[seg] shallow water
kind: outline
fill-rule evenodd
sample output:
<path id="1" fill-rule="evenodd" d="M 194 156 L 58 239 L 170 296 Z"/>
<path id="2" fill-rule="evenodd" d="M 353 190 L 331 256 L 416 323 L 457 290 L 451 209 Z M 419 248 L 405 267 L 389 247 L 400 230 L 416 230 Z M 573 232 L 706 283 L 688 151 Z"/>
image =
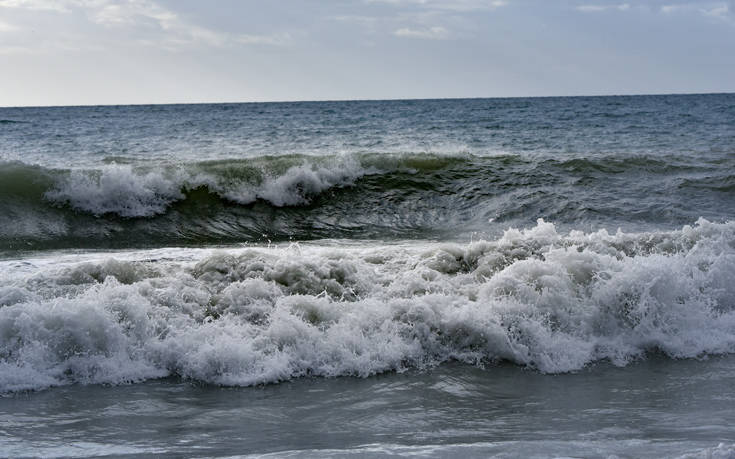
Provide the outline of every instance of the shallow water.
<path id="1" fill-rule="evenodd" d="M 602 363 L 572 374 L 544 375 L 509 365 L 480 368 L 453 363 L 427 371 L 412 371 L 362 378 L 306 378 L 286 383 L 245 388 L 225 388 L 167 379 L 122 386 L 69 386 L 39 393 L 18 393 L 0 398 L 0 417 L 3 425 L 0 449 L 10 456 L 37 455 L 41 456 L 154 455 L 161 457 L 255 455 L 272 454 L 276 457 L 378 457 L 386 455 L 488 457 L 564 457 L 673 457 L 691 453 L 719 452 L 733 454 L 735 438 L 732 426 L 735 422 L 735 361 L 732 357 L 677 361 L 655 356 L 622 369 Z"/>

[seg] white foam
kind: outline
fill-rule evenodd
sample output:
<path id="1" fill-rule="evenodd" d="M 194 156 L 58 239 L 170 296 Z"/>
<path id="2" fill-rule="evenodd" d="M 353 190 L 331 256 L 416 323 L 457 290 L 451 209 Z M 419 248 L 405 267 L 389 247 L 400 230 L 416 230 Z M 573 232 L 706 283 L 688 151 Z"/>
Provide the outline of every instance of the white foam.
<path id="1" fill-rule="evenodd" d="M 146 217 L 163 213 L 172 202 L 182 199 L 184 196 L 181 190 L 181 185 L 175 178 L 165 177 L 159 172 L 138 173 L 128 165 L 109 165 L 103 169 L 93 172 L 74 170 L 57 184 L 56 188 L 48 191 L 45 196 L 51 201 L 59 204 L 68 203 L 71 207 L 98 215 L 112 212 L 125 217 Z"/>
<path id="2" fill-rule="evenodd" d="M 266 177 L 263 182 L 255 186 L 247 184 L 233 187 L 223 186 L 216 183 L 213 188 L 224 198 L 243 204 L 248 204 L 258 199 L 264 200 L 276 206 L 289 206 L 307 204 L 312 197 L 332 187 L 350 185 L 358 178 L 378 171 L 368 168 L 364 168 L 352 157 L 346 156 L 337 159 L 328 165 L 305 164 L 291 167 L 281 175 Z"/>
<path id="3" fill-rule="evenodd" d="M 200 170 L 195 167 L 163 168 L 155 172 L 139 170 L 127 165 L 110 165 L 92 171 L 74 170 L 57 181 L 55 188 L 45 193 L 46 199 L 59 205 L 68 205 L 75 209 L 98 215 L 110 213 L 126 217 L 149 217 L 165 213 L 171 204 L 185 198 L 185 191 L 203 187 L 225 199 L 242 204 L 249 204 L 259 199 L 266 201 L 276 206 L 289 206 L 307 204 L 315 196 L 332 187 L 349 185 L 362 176 L 378 172 L 371 168 L 363 168 L 357 160 L 350 156 L 343 156 L 325 165 L 308 162 L 290 167 L 279 175 L 265 175 L 261 181 L 243 178 L 238 181 L 230 177 Z"/>
<path id="4" fill-rule="evenodd" d="M 4 391 L 41 388 L 64 383 L 130 382 L 173 374 L 217 384 L 244 385 L 275 382 L 305 375 L 331 376 L 372 374 L 430 366 L 454 359 L 473 364 L 488 364 L 501 358 L 548 373 L 573 371 L 603 359 L 622 366 L 655 350 L 677 359 L 735 352 L 735 223 L 716 224 L 701 220 L 678 231 L 636 234 L 599 232 L 560 234 L 551 223 L 540 221 L 534 228 L 507 231 L 499 240 L 475 242 L 467 245 L 426 243 L 352 246 L 309 244 L 284 247 L 219 250 L 169 250 L 110 256 L 86 255 L 80 264 L 73 258 L 26 260 L 33 268 L 7 270 L 0 279 L 0 387 Z M 18 262 L 4 261 L 5 269 Z"/>

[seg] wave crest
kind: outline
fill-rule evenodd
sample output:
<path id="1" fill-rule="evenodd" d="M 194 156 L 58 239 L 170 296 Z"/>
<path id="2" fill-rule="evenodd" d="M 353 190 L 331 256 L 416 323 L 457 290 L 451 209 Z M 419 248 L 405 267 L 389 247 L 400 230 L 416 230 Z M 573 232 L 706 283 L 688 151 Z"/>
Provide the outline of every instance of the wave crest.
<path id="1" fill-rule="evenodd" d="M 135 173 L 131 167 L 124 165 L 120 166 L 110 166 L 102 170 L 90 172 L 82 171 L 72 171 L 65 177 L 56 183 L 55 188 L 45 193 L 45 198 L 56 204 L 68 204 L 73 208 L 97 215 L 112 213 L 125 217 L 148 217 L 165 212 L 171 203 L 184 198 L 181 188 L 176 180 L 157 172 Z"/>
<path id="2" fill-rule="evenodd" d="M 250 204 L 260 199 L 278 207 L 308 204 L 312 197 L 331 187 L 350 185 L 355 179 L 371 172 L 349 158 L 335 158 L 330 164 L 306 163 L 291 165 L 275 174 L 257 161 L 249 162 L 203 163 L 190 167 L 161 168 L 155 171 L 137 169 L 129 165 L 112 164 L 96 170 L 74 170 L 63 174 L 57 179 L 53 188 L 45 193 L 45 198 L 58 205 L 64 205 L 96 215 L 115 214 L 124 217 L 150 217 L 165 213 L 172 203 L 186 198 L 186 192 L 204 187 L 211 193 L 238 204 Z"/>

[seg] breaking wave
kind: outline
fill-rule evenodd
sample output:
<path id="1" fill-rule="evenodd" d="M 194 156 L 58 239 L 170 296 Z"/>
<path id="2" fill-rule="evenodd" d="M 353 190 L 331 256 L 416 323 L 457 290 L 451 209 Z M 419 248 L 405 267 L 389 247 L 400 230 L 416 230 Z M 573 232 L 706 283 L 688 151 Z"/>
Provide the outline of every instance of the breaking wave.
<path id="1" fill-rule="evenodd" d="M 700 219 L 695 225 L 668 232 L 624 233 L 561 231 L 541 219 L 534 228 L 508 229 L 500 239 L 464 244 L 415 243 L 330 245 L 314 244 L 224 250 L 170 249 L 122 254 L 106 259 L 88 258 L 86 262 L 42 259 L 18 261 L 0 277 L 0 391 L 17 391 L 73 383 L 121 383 L 173 376 L 226 386 L 271 383 L 307 376 L 367 376 L 388 371 L 428 368 L 451 360 L 481 366 L 504 360 L 546 373 L 571 372 L 602 360 L 623 366 L 654 351 L 677 359 L 735 352 L 735 223 L 713 223 Z"/>
<path id="2" fill-rule="evenodd" d="M 52 169 L 16 162 L 1 163 L 0 182 L 0 250 L 99 247 L 141 247 L 271 240 L 338 238 L 373 238 L 440 237 L 461 227 L 469 232 L 481 230 L 489 220 L 505 225 L 528 225 L 538 217 L 588 228 L 640 222 L 655 222 L 660 227 L 676 227 L 702 216 L 712 219 L 732 214 L 732 177 L 721 170 L 688 164 L 686 158 L 612 157 L 536 161 L 519 155 L 481 157 L 468 154 L 363 154 L 322 156 L 291 155 L 177 164 L 131 164 L 118 157 L 95 169 Z"/>
<path id="3" fill-rule="evenodd" d="M 112 165 L 100 170 L 88 171 L 70 171 L 56 181 L 54 187 L 45 193 L 44 197 L 52 203 L 69 206 L 74 209 L 96 215 L 115 214 L 124 217 L 150 217 L 165 213 L 172 203 L 187 198 L 186 192 L 201 188 L 231 202 L 247 206 L 260 199 L 278 207 L 305 205 L 314 196 L 330 188 L 349 185 L 358 178 L 372 172 L 349 158 L 337 158 L 328 164 L 302 162 L 301 158 L 272 158 L 270 163 L 254 160 L 250 162 L 234 161 L 200 163 L 188 168 L 163 168 L 159 171 L 136 170 L 131 165 Z"/>

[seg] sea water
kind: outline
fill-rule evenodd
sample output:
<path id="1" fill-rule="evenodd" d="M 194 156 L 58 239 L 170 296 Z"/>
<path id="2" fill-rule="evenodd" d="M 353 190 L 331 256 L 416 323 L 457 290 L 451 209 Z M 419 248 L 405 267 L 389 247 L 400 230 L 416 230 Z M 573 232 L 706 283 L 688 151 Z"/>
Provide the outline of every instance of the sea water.
<path id="1" fill-rule="evenodd" d="M 0 456 L 221 456 L 270 454 L 276 456 L 428 456 L 735 457 L 735 395 L 735 116 L 735 95 L 711 95 L 27 108 L 0 108 Z"/>

